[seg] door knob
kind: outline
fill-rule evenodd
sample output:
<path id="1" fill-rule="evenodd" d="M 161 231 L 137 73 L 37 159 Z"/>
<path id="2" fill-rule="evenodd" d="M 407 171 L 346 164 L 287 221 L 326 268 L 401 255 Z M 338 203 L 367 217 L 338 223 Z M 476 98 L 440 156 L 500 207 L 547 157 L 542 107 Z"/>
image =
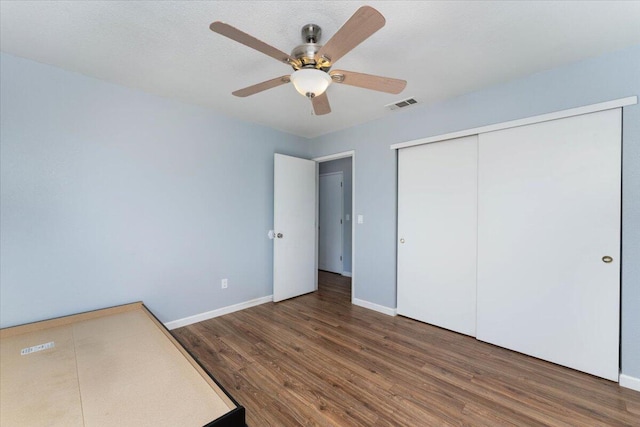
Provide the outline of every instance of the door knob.
<path id="1" fill-rule="evenodd" d="M 283 234 L 281 233 L 277 233 L 276 237 L 279 238 L 283 238 Z"/>
<path id="2" fill-rule="evenodd" d="M 603 262 L 607 263 L 611 263 L 613 260 L 614 259 L 610 256 L 603 256 L 602 259 Z"/>
<path id="3" fill-rule="evenodd" d="M 401 238 L 400 241 L 401 244 L 404 244 L 405 243 L 405 239 L 403 238 Z"/>

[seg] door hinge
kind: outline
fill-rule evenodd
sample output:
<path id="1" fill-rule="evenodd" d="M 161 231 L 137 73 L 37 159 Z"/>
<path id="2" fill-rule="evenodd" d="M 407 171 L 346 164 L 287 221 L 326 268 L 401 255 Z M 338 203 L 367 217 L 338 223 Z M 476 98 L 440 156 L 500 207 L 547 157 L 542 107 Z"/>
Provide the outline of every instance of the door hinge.
<path id="1" fill-rule="evenodd" d="M 340 261 L 342 261 L 342 256 L 340 256 Z"/>
<path id="2" fill-rule="evenodd" d="M 340 184 L 341 188 L 343 185 L 342 181 Z"/>
<path id="3" fill-rule="evenodd" d="M 340 224 L 344 223 L 343 222 L 342 218 L 341 220 L 340 218 Z"/>

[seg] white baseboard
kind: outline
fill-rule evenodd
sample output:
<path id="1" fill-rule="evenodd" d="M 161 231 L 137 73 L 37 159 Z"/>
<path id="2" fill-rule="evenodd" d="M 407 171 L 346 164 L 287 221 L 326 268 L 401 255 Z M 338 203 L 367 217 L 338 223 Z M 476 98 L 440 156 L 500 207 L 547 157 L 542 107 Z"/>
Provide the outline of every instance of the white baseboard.
<path id="1" fill-rule="evenodd" d="M 640 378 L 637 378 L 623 374 L 620 374 L 619 379 L 619 385 L 626 388 L 632 389 L 638 391 L 640 391 Z"/>
<path id="2" fill-rule="evenodd" d="M 348 271 L 343 271 L 342 274 L 342 276 L 348 277 L 352 277 L 352 273 Z"/>
<path id="3" fill-rule="evenodd" d="M 363 300 L 355 298 L 353 298 L 352 303 L 355 305 L 369 309 L 391 316 L 397 316 L 397 308 L 391 308 Z"/>
<path id="4" fill-rule="evenodd" d="M 180 319 L 168 322 L 164 324 L 167 329 L 171 330 L 220 316 L 255 306 L 273 301 L 273 295 L 267 296 L 240 303 L 206 312 Z"/>

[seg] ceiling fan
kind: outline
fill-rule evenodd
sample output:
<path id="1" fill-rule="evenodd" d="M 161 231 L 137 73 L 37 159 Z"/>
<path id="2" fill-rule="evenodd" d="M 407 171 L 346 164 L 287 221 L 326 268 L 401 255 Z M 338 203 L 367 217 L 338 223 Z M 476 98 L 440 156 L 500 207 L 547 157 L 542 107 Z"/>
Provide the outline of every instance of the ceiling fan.
<path id="1" fill-rule="evenodd" d="M 341 70 L 329 70 L 343 56 L 384 26 L 385 19 L 375 8 L 363 6 L 323 45 L 319 44 L 322 29 L 314 24 L 308 24 L 302 27 L 303 44 L 295 47 L 289 55 L 225 23 L 218 21 L 211 23 L 210 30 L 250 47 L 292 67 L 295 71 L 290 75 L 285 75 L 235 91 L 231 94 L 240 97 L 245 97 L 291 82 L 299 93 L 311 100 L 316 115 L 323 115 L 332 112 L 325 90 L 332 82 L 395 94 L 399 93 L 406 87 L 406 81 L 397 79 Z"/>

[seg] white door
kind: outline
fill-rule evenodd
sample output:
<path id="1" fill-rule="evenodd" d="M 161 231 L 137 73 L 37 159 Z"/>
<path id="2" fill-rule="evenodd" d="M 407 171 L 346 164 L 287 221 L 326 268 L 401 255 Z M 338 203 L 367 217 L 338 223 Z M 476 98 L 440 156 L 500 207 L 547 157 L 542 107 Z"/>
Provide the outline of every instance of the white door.
<path id="1" fill-rule="evenodd" d="M 274 286 L 273 297 L 276 302 L 314 291 L 316 287 L 316 169 L 316 163 L 313 161 L 279 154 L 275 154 L 274 161 L 274 255 L 273 278 Z"/>
<path id="2" fill-rule="evenodd" d="M 336 173 L 324 174 L 319 176 L 319 243 L 318 266 L 319 269 L 336 273 L 342 274 L 343 270 L 342 249 L 343 217 L 343 175 L 341 171 Z"/>
<path id="3" fill-rule="evenodd" d="M 398 152 L 398 249 L 397 308 L 399 314 L 462 333 L 474 336 L 476 315 L 476 266 L 477 204 L 477 135 L 402 149 Z"/>
<path id="4" fill-rule="evenodd" d="M 482 134 L 479 139 L 478 286 L 477 338 L 498 345 L 611 380 L 618 381 L 620 277 L 621 134 L 621 111 L 617 109 Z"/>

